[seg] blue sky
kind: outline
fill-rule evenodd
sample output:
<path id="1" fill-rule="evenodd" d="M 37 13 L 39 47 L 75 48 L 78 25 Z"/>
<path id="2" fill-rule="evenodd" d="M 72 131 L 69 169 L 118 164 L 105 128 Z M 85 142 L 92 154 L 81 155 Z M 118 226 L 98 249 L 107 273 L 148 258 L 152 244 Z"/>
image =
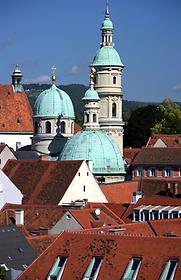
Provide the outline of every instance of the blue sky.
<path id="1" fill-rule="evenodd" d="M 0 7 L 1 12 L 0 23 L 0 83 L 10 83 L 10 76 L 16 63 L 20 64 L 24 77 L 24 82 L 46 82 L 51 74 L 51 66 L 55 63 L 57 70 L 58 84 L 81 83 L 87 85 L 89 81 L 89 65 L 100 45 L 101 37 L 100 28 L 105 14 L 105 0 L 30 0 L 20 0 L 16 1 L 8 0 L 1 0 Z M 111 18 L 114 24 L 114 41 L 116 50 L 118 51 L 125 66 L 123 77 L 124 99 L 143 101 L 161 101 L 168 96 L 175 101 L 181 101 L 181 0 L 110 0 L 110 10 Z"/>

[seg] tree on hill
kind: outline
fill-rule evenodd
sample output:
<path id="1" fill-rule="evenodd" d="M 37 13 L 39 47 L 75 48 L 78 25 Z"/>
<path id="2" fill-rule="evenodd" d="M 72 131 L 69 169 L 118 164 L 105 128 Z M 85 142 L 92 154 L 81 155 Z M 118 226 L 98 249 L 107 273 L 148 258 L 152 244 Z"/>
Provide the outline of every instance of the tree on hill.
<path id="1" fill-rule="evenodd" d="M 162 117 L 160 121 L 159 119 L 151 129 L 151 132 L 155 134 L 159 133 L 172 134 L 181 133 L 181 111 L 178 105 L 175 103 L 169 98 L 167 98 L 157 107 L 157 111 L 162 115 Z"/>
<path id="2" fill-rule="evenodd" d="M 124 146 L 139 147 L 146 145 L 147 141 L 151 134 L 150 128 L 154 126 L 156 122 L 162 118 L 162 114 L 157 110 L 157 106 L 155 105 L 149 105 L 137 109 L 132 112 L 130 117 L 125 127 Z"/>

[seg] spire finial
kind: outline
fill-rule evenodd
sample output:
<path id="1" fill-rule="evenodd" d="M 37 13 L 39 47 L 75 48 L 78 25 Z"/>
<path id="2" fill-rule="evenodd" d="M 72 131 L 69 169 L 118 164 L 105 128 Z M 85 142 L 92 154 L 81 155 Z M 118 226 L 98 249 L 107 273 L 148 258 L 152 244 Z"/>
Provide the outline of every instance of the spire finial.
<path id="1" fill-rule="evenodd" d="M 54 64 L 51 69 L 52 69 L 52 84 L 55 84 L 56 80 L 56 68 Z"/>
<path id="2" fill-rule="evenodd" d="M 106 17 L 109 17 L 109 0 L 106 0 Z"/>

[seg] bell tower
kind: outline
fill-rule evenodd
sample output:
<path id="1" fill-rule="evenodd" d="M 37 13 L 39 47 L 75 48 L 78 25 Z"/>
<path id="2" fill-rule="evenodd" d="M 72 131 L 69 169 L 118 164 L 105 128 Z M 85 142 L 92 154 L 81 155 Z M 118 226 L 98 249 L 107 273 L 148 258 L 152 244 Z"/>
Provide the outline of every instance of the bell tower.
<path id="1" fill-rule="evenodd" d="M 120 150 L 123 154 L 123 140 L 124 128 L 123 130 L 124 123 L 122 117 L 122 99 L 123 95 L 121 79 L 124 66 L 121 61 L 120 57 L 114 47 L 113 38 L 113 24 L 110 18 L 109 9 L 109 5 L 108 0 L 106 0 L 106 9 L 105 18 L 103 22 L 101 30 L 102 34 L 102 40 L 100 49 L 97 52 L 90 67 L 94 73 L 94 77 L 95 89 L 97 91 L 100 98 L 100 111 L 99 120 L 100 128 L 113 138 L 116 142 Z"/>

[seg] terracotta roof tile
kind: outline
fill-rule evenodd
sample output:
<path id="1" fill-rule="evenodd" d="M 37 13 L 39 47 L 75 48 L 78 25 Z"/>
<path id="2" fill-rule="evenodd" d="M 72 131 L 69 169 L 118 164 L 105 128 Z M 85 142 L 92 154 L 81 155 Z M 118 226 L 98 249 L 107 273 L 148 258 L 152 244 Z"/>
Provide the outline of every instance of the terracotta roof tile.
<path id="1" fill-rule="evenodd" d="M 27 239 L 31 245 L 34 250 L 39 254 L 40 254 L 48 248 L 54 241 L 57 237 L 57 235 L 46 235 L 44 236 L 30 237 Z"/>
<path id="2" fill-rule="evenodd" d="M 136 181 L 131 181 L 127 182 L 124 182 L 120 183 L 100 185 L 101 189 L 106 197 L 109 203 L 120 203 L 122 204 L 127 203 L 131 203 L 133 194 L 133 192 L 137 191 L 138 187 L 138 182 Z"/>
<path id="3" fill-rule="evenodd" d="M 0 213 L 6 213 L 7 217 L 9 217 L 10 216 L 9 211 L 14 212 L 13 215 L 15 219 L 15 210 L 18 209 L 23 209 L 24 211 L 24 226 L 29 232 L 35 230 L 39 230 L 40 228 L 44 228 L 51 229 L 60 219 L 64 214 L 66 211 L 62 206 L 54 205 L 36 205 L 24 204 L 20 205 L 16 204 L 6 204 L 2 209 Z"/>
<path id="4" fill-rule="evenodd" d="M 122 223 L 121 219 L 117 216 L 113 216 L 108 209 L 105 212 L 105 207 L 103 207 L 99 206 L 101 207 L 96 207 L 93 209 L 87 209 L 73 210 L 69 210 L 69 211 L 84 229 L 88 228 L 92 228 L 104 226 L 108 226 L 107 225 L 111 226 L 117 225 Z M 100 215 L 96 215 L 95 210 L 98 209 L 100 210 Z"/>
<path id="5" fill-rule="evenodd" d="M 69 186 L 81 165 L 83 161 L 52 161 L 30 160 L 32 161 L 24 160 L 9 160 L 4 167 L 3 170 L 5 173 L 11 180 L 20 190 L 24 194 L 23 202 L 31 204 L 48 204 L 53 205 L 58 204 L 61 199 Z"/>
<path id="6" fill-rule="evenodd" d="M 139 148 L 124 148 L 123 152 L 124 158 L 127 162 L 129 164 L 131 164 L 134 159 L 141 149 Z"/>
<path id="7" fill-rule="evenodd" d="M 181 193 L 181 178 L 141 178 L 139 186 L 139 190 L 141 190 L 142 191 L 144 195 L 148 196 L 157 195 L 176 196 L 180 197 Z"/>
<path id="8" fill-rule="evenodd" d="M 160 236 L 174 236 L 181 237 L 181 220 L 180 218 L 178 219 L 170 219 L 160 220 L 148 221 L 148 222 L 154 230 L 157 235 Z"/>
<path id="9" fill-rule="evenodd" d="M 151 165 L 149 164 L 158 165 L 180 165 L 181 161 L 181 148 L 147 148 L 143 147 L 140 151 L 135 158 L 132 163 L 132 165 L 142 165 L 146 164 Z"/>
<path id="10" fill-rule="evenodd" d="M 132 257 L 142 257 L 142 262 L 138 274 L 138 279 L 143 279 L 150 280 L 159 279 L 161 273 L 165 265 L 169 258 L 178 258 L 180 261 L 181 243 L 181 238 L 155 237 L 150 237 L 110 234 L 100 234 L 88 232 L 63 232 L 49 247 L 37 258 L 17 280 L 29 280 L 35 279 L 35 272 L 36 274 L 36 280 L 41 280 L 46 278 L 55 261 L 58 256 L 67 256 L 68 258 L 61 280 L 71 279 L 78 280 L 82 278 L 93 256 L 103 256 L 103 261 L 97 279 L 100 280 L 121 279 Z M 181 264 L 179 261 L 174 280 L 181 280 Z"/>
<path id="11" fill-rule="evenodd" d="M 33 131 L 32 110 L 27 97 L 26 93 L 24 92 L 19 93 L 13 92 L 12 85 L 8 84 L 9 85 L 0 84 L 0 117 L 1 115 L 0 122 L 0 132 L 28 132 L 32 133 Z"/>
<path id="12" fill-rule="evenodd" d="M 159 139 L 161 139 L 167 147 L 181 147 L 181 134 L 155 134 L 151 136 L 148 141 L 146 146 L 149 147 L 153 147 Z"/>

